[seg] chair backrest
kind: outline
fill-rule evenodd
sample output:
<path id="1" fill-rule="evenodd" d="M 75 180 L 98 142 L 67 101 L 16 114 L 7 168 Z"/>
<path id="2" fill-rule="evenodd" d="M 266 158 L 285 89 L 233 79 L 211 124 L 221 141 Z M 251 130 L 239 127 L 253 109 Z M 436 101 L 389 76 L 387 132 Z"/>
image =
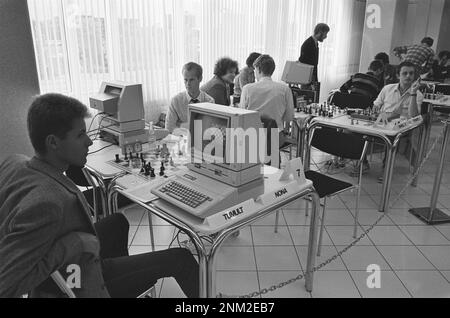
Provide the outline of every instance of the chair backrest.
<path id="1" fill-rule="evenodd" d="M 340 92 L 336 92 L 332 97 L 330 102 L 342 109 L 347 108 L 354 109 L 356 108 L 361 109 L 365 109 L 373 106 L 373 101 L 368 97 L 363 95 L 357 94 L 351 93 L 353 94 L 344 93 Z"/>
<path id="2" fill-rule="evenodd" d="M 325 127 L 314 129 L 313 135 L 311 139 L 310 146 L 317 148 L 319 150 L 335 156 L 353 160 L 360 160 L 365 152 L 367 141 L 362 136 L 350 133 L 335 128 Z"/>

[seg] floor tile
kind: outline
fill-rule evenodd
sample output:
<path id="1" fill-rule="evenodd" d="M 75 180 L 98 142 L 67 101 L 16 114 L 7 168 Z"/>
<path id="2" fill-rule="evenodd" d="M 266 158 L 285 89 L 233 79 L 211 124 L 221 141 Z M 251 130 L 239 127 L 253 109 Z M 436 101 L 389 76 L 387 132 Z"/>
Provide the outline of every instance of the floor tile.
<path id="1" fill-rule="evenodd" d="M 386 262 L 381 255 L 374 246 L 352 246 L 348 251 L 341 255 L 343 262 L 347 266 L 348 270 L 359 270 L 366 271 L 369 265 L 375 264 L 379 266 L 381 270 L 386 270 L 390 269 L 389 265 Z M 337 250 L 343 250 L 346 246 L 336 246 Z"/>
<path id="2" fill-rule="evenodd" d="M 304 278 L 303 278 L 281 288 L 269 293 L 262 295 L 262 298 L 311 298 L 311 294 L 305 290 L 305 282 Z M 268 288 L 274 285 L 278 285 L 279 283 L 284 282 L 296 277 L 303 272 L 293 271 L 260 271 L 258 272 L 261 288 Z"/>
<path id="3" fill-rule="evenodd" d="M 446 238 L 437 230 L 433 227 L 426 225 L 422 226 L 400 226 L 400 228 L 408 237 L 415 245 L 450 245 L 450 241 Z"/>
<path id="4" fill-rule="evenodd" d="M 298 259 L 296 251 L 294 246 L 279 246 L 275 247 L 259 246 L 255 246 L 255 253 L 258 271 L 282 271 L 301 270 L 301 266 Z"/>
<path id="5" fill-rule="evenodd" d="M 398 278 L 394 272 L 390 271 L 380 271 L 380 288 L 369 288 L 368 285 L 367 280 L 372 279 L 370 276 L 373 272 L 357 271 L 349 271 L 352 277 L 357 286 L 360 293 L 362 294 L 363 298 L 411 298 L 411 296 L 400 280 Z M 369 282 L 373 282 L 372 280 Z"/>
<path id="6" fill-rule="evenodd" d="M 293 245 L 293 243 L 287 226 L 278 226 L 278 230 L 276 234 L 274 231 L 275 230 L 274 226 L 256 226 L 252 228 L 253 240 L 255 246 L 259 246 L 263 245 L 266 246 L 273 245 L 271 246 L 280 245 Z"/>
<path id="7" fill-rule="evenodd" d="M 237 237 L 233 236 L 234 235 L 228 237 L 224 242 L 222 246 L 252 246 L 253 244 L 252 236 L 250 227 L 245 227 L 247 228 L 244 228 L 239 231 L 239 235 Z"/>
<path id="8" fill-rule="evenodd" d="M 415 246 L 377 246 L 378 249 L 394 270 L 435 270 L 434 266 L 429 262 Z"/>
<path id="9" fill-rule="evenodd" d="M 360 225 L 371 225 L 375 223 L 383 214 L 385 212 L 379 212 L 377 208 L 372 208 L 374 209 L 361 209 L 359 210 L 358 221 Z M 386 216 L 385 216 L 379 221 L 378 225 L 394 225 L 394 224 L 390 218 Z M 354 215 L 355 211 L 354 210 L 350 212 Z"/>
<path id="10" fill-rule="evenodd" d="M 345 271 L 319 271 L 315 273 L 314 272 L 313 290 L 311 293 L 313 298 L 360 298 L 361 296 L 357 289 L 353 280 L 349 273 Z"/>
<path id="11" fill-rule="evenodd" d="M 354 220 L 353 216 L 348 210 L 340 209 L 327 209 L 326 212 L 325 220 L 325 224 L 330 226 L 335 225 L 352 225 L 354 224 Z"/>
<path id="12" fill-rule="evenodd" d="M 128 245 L 132 245 L 133 244 L 133 240 L 138 228 L 138 226 L 134 226 L 130 225 L 128 233 Z"/>
<path id="13" fill-rule="evenodd" d="M 378 204 L 377 202 L 373 200 L 371 196 L 367 195 L 361 195 L 360 198 L 359 205 L 360 209 L 368 209 L 377 208 Z M 345 197 L 341 197 L 341 198 L 347 207 L 352 211 L 354 211 L 356 207 L 356 196 L 352 197 L 351 197 L 343 196 Z"/>
<path id="14" fill-rule="evenodd" d="M 217 256 L 217 270 L 236 271 L 256 271 L 256 266 L 254 254 L 253 247 L 239 246 L 225 246 L 221 247 Z"/>
<path id="15" fill-rule="evenodd" d="M 304 211 L 299 211 L 289 210 L 283 209 L 283 214 L 287 225 L 301 225 L 308 226 L 310 223 L 310 216 L 306 216 Z"/>
<path id="16" fill-rule="evenodd" d="M 399 225 L 423 225 L 424 223 L 418 218 L 412 214 L 407 211 L 409 210 L 399 209 L 390 209 L 387 215 L 393 222 L 394 224 Z"/>
<path id="17" fill-rule="evenodd" d="M 418 246 L 418 248 L 433 265 L 439 270 L 450 270 L 450 246 Z"/>
<path id="18" fill-rule="evenodd" d="M 186 298 L 186 297 L 181 289 L 175 279 L 170 277 L 171 278 L 164 278 L 164 280 L 162 283 L 161 287 L 160 298 Z"/>
<path id="19" fill-rule="evenodd" d="M 347 245 L 351 243 L 356 239 L 353 236 L 353 226 L 326 226 L 326 230 L 328 233 L 334 245 Z M 366 237 L 364 237 L 356 244 L 365 246 L 374 244 Z M 357 237 L 363 233 L 361 227 L 358 227 Z"/>
<path id="20" fill-rule="evenodd" d="M 290 226 L 288 227 L 295 245 L 308 245 L 310 228 L 309 226 Z M 322 245 L 333 245 L 333 243 L 330 238 L 327 232 L 325 231 L 324 230 Z M 317 240 L 318 240 L 320 229 L 318 226 L 317 231 Z"/>
<path id="21" fill-rule="evenodd" d="M 259 290 L 258 277 L 256 271 L 237 272 L 229 271 L 216 271 L 216 287 L 217 293 L 221 293 L 228 296 L 242 296 L 250 293 Z"/>
<path id="22" fill-rule="evenodd" d="M 448 224 L 444 224 L 446 225 L 435 225 L 434 227 L 443 235 L 448 239 L 450 240 L 450 225 Z"/>
<path id="23" fill-rule="evenodd" d="M 334 246 L 322 246 L 321 255 L 315 257 L 315 266 L 317 266 L 323 262 L 334 256 L 338 252 Z M 319 270 L 347 270 L 345 266 L 340 257 L 338 257 L 333 261 Z M 300 259 L 301 263 L 306 270 L 307 261 L 308 253 L 308 246 L 295 246 L 298 255 Z"/>
<path id="24" fill-rule="evenodd" d="M 421 298 L 450 298 L 450 285 L 442 276 L 438 271 L 396 271 L 396 273 L 400 279 L 404 284 L 409 291 L 414 297 Z"/>
<path id="25" fill-rule="evenodd" d="M 168 246 L 171 242 L 173 238 L 175 228 L 171 226 L 154 226 L 153 229 L 154 240 L 156 245 Z M 134 245 L 151 245 L 150 238 L 149 226 L 144 226 L 140 225 L 138 229 L 132 243 Z"/>
<path id="26" fill-rule="evenodd" d="M 252 226 L 274 226 L 275 224 L 276 217 L 276 213 L 273 213 L 263 218 L 252 224 Z M 280 208 L 279 213 L 279 217 L 278 221 L 280 226 L 285 226 L 286 224 L 285 220 L 284 220 L 282 211 Z M 302 212 L 298 211 L 297 213 L 301 214 Z"/>
<path id="27" fill-rule="evenodd" d="M 377 226 L 371 230 L 368 235 L 375 245 L 413 245 L 413 243 L 409 240 L 407 236 L 403 234 L 397 226 Z"/>
<path id="28" fill-rule="evenodd" d="M 144 210 L 138 206 L 130 206 L 132 207 L 124 208 L 123 211 L 124 212 L 122 212 L 127 219 L 130 225 L 136 225 L 136 226 L 140 225 L 141 220 L 144 214 Z"/>
<path id="29" fill-rule="evenodd" d="M 445 276 L 446 280 L 450 283 L 450 271 L 441 271 L 441 274 Z"/>
<path id="30" fill-rule="evenodd" d="M 152 215 L 152 223 L 154 226 L 159 225 L 169 225 L 171 224 L 165 221 L 159 217 L 155 215 Z M 141 225 L 149 225 L 148 217 L 148 213 L 147 215 L 144 215 L 143 219 L 142 217 Z"/>

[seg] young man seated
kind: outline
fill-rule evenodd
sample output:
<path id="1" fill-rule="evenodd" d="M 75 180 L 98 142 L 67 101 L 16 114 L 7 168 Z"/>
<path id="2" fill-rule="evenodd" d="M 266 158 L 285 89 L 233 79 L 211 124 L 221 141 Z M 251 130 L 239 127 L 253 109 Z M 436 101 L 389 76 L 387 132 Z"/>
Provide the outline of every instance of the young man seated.
<path id="1" fill-rule="evenodd" d="M 372 102 L 375 100 L 383 86 L 379 79 L 378 79 L 383 72 L 383 65 L 381 61 L 375 60 L 370 63 L 369 70 L 367 73 L 357 73 L 351 77 L 348 81 L 341 86 L 340 92 L 344 93 L 357 94 L 367 97 L 370 102 Z"/>
<path id="2" fill-rule="evenodd" d="M 410 62 L 403 62 L 398 66 L 400 83 L 387 85 L 381 91 L 374 103 L 374 111 L 383 112 L 387 113 L 389 119 L 395 118 L 399 116 L 409 118 L 413 118 L 420 114 L 421 105 L 424 99 L 423 94 L 419 91 L 420 85 L 420 80 L 416 80 L 416 65 Z M 417 135 L 415 132 L 411 141 L 412 146 L 417 143 Z M 379 181 L 384 180 L 380 176 Z"/>
<path id="3" fill-rule="evenodd" d="M 12 155 L 0 164 L 0 278 L 0 297 L 18 297 L 31 291 L 31 295 L 60 295 L 58 288 L 49 276 L 57 270 L 64 276 L 76 265 L 80 270 L 80 284 L 72 289 L 78 297 L 137 297 L 151 287 L 159 278 L 174 276 L 187 297 L 199 297 L 199 270 L 197 262 L 189 251 L 180 248 L 128 256 L 128 221 L 122 214 L 118 213 L 93 224 L 87 203 L 83 195 L 74 183 L 63 174 L 70 165 L 81 167 L 85 165 L 91 141 L 87 134 L 84 120 L 88 115 L 88 108 L 76 99 L 57 94 L 46 94 L 36 98 L 29 109 L 27 121 L 29 135 L 36 154 L 31 159 L 21 155 Z"/>
<path id="4" fill-rule="evenodd" d="M 184 65 L 182 71 L 186 91 L 178 94 L 172 98 L 166 118 L 165 128 L 171 133 L 173 133 L 175 129 L 181 127 L 182 124 L 187 123 L 187 109 L 189 104 L 209 102 L 207 103 L 215 103 L 214 99 L 205 92 L 200 90 L 200 84 L 202 80 L 202 67 L 196 63 L 191 62 Z"/>
<path id="5" fill-rule="evenodd" d="M 262 55 L 254 61 L 255 75 L 257 82 L 244 86 L 242 91 L 240 107 L 245 109 L 256 110 L 263 116 L 275 120 L 280 131 L 288 127 L 294 116 L 294 109 L 292 93 L 289 87 L 282 83 L 274 82 L 271 77 L 275 69 L 275 63 L 272 57 L 268 55 Z"/>

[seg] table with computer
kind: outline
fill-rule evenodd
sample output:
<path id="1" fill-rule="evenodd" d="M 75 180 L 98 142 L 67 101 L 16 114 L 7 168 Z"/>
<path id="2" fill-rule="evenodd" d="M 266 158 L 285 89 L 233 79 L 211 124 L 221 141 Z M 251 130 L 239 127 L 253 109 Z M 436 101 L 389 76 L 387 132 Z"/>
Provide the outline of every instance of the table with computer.
<path id="1" fill-rule="evenodd" d="M 115 168 L 117 178 L 112 186 L 108 187 L 109 206 L 114 207 L 113 202 L 118 194 L 124 195 L 150 212 L 176 226 L 189 235 L 196 246 L 199 255 L 201 296 L 206 297 L 214 297 L 216 292 L 215 281 L 215 265 L 217 253 L 224 240 L 240 229 L 300 198 L 308 196 L 312 198 L 313 204 L 309 242 L 306 282 L 306 289 L 311 292 L 316 241 L 318 197 L 310 181 L 305 179 L 301 172 L 303 168 L 301 160 L 290 166 L 291 170 L 284 171 L 263 164 L 271 159 L 265 154 L 267 134 L 262 128 L 259 112 L 205 103 L 188 105 L 189 135 L 182 138 L 189 143 L 182 156 L 178 156 L 171 166 L 156 151 L 148 151 L 148 146 L 140 138 L 107 138 L 99 143 L 112 141 L 118 144 L 88 156 L 88 168 L 100 176 L 111 177 Z M 166 170 L 151 177 L 145 175 L 146 171 L 131 172 L 126 163 L 133 158 L 140 158 L 154 166 L 165 165 Z M 128 106 L 120 99 L 120 93 L 116 107 L 108 107 L 109 113 L 98 102 L 96 107 L 114 119 L 119 118 L 111 113 L 111 109 L 120 112 Z M 178 141 L 174 136 L 172 142 L 167 141 L 169 153 L 176 157 Z M 201 239 L 202 235 L 211 235 L 213 242 L 210 251 Z M 99 128 L 111 134 L 102 123 Z M 113 119 L 107 126 L 115 124 Z M 107 101 L 111 96 L 103 96 Z M 102 89 L 109 86 L 102 84 Z M 279 155 L 274 151 L 272 156 Z M 271 149 L 279 149 L 276 145 Z M 278 137 L 271 140 L 278 141 Z"/>

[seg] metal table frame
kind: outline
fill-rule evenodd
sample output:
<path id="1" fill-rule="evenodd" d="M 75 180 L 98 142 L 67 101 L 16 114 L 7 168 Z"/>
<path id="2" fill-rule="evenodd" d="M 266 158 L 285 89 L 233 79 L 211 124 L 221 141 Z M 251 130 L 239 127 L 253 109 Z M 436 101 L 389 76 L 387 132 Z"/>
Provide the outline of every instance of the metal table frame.
<path id="1" fill-rule="evenodd" d="M 305 286 L 307 291 L 311 292 L 313 288 L 313 269 L 315 265 L 315 258 L 317 247 L 317 235 L 319 208 L 320 206 L 319 197 L 312 186 L 303 191 L 289 197 L 282 201 L 264 208 L 260 211 L 243 219 L 236 223 L 221 231 L 215 237 L 209 254 L 207 254 L 205 245 L 196 231 L 195 226 L 184 220 L 182 216 L 162 210 L 152 203 L 144 203 L 136 200 L 131 197 L 119 186 L 111 186 L 108 198 L 109 206 L 114 208 L 116 199 L 119 193 L 127 197 L 145 209 L 150 213 L 154 214 L 185 232 L 191 238 L 195 245 L 199 256 L 199 275 L 200 297 L 205 297 L 212 298 L 216 297 L 216 283 L 215 278 L 217 253 L 225 240 L 233 233 L 274 212 L 286 205 L 302 197 L 310 196 L 312 200 L 312 213 L 310 223 L 310 229 L 308 247 L 308 252 L 307 267 L 305 277 Z"/>
<path id="2" fill-rule="evenodd" d="M 387 158 L 385 167 L 381 201 L 380 199 L 379 210 L 381 212 L 388 212 L 388 209 L 393 171 L 397 148 L 401 138 L 417 128 L 422 126 L 419 141 L 420 143 L 417 156 L 416 161 L 422 158 L 423 148 L 425 141 L 423 129 L 423 122 L 413 125 L 407 129 L 397 133 L 393 139 L 389 138 L 386 134 L 376 130 L 370 131 L 369 130 L 359 131 L 356 125 L 354 130 L 347 127 L 344 128 L 331 121 L 324 122 L 320 122 L 320 117 L 317 117 L 317 120 L 313 119 L 307 128 L 306 126 L 308 142 L 312 136 L 312 132 L 319 127 L 327 127 L 345 130 L 366 136 L 377 137 L 384 141 L 387 148 Z M 306 170 L 310 170 L 310 163 L 311 149 L 307 148 L 306 150 L 304 164 Z M 418 169 L 417 163 L 414 170 Z"/>

